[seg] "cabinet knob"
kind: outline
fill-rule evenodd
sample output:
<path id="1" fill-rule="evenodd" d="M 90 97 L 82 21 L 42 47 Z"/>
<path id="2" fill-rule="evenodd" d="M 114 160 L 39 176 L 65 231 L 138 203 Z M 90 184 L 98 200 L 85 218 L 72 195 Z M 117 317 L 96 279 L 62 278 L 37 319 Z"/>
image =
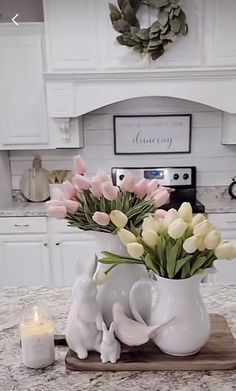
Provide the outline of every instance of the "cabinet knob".
<path id="1" fill-rule="evenodd" d="M 60 242 L 56 242 L 55 245 L 58 246 L 60 245 Z"/>
<path id="2" fill-rule="evenodd" d="M 49 244 L 47 243 L 43 243 L 44 246 L 47 246 Z"/>

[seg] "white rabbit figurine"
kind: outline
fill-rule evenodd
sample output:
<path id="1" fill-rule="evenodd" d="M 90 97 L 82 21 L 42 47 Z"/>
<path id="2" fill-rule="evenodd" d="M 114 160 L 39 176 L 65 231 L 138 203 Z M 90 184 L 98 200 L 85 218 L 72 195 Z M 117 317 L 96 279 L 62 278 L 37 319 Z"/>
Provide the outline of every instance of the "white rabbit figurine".
<path id="1" fill-rule="evenodd" d="M 86 275 L 78 276 L 76 279 L 72 292 L 72 303 L 68 317 L 66 331 L 66 340 L 70 349 L 74 351 L 80 359 L 85 359 L 88 355 L 88 351 L 94 350 L 99 352 L 102 338 L 102 323 L 103 321 L 101 312 L 98 304 L 96 300 L 97 290 L 95 282 L 93 280 L 93 276 L 97 266 L 96 258 L 93 264 Z"/>
<path id="2" fill-rule="evenodd" d="M 105 323 L 103 321 L 102 326 L 103 333 L 102 337 L 102 341 L 100 347 L 100 351 L 101 355 L 100 355 L 102 363 L 108 363 L 106 362 L 116 363 L 116 362 L 120 357 L 120 352 L 121 350 L 119 341 L 115 338 L 114 333 L 114 323 L 112 322 L 110 326 L 110 329 L 108 330 Z"/>

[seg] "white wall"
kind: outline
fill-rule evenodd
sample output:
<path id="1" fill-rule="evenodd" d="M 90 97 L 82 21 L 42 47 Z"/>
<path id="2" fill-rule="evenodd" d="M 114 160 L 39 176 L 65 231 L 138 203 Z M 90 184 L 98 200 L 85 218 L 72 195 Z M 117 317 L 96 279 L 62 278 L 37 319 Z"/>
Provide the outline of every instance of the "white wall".
<path id="1" fill-rule="evenodd" d="M 176 166 L 193 165 L 197 165 L 197 186 L 227 185 L 236 173 L 236 146 L 224 146 L 220 144 L 222 123 L 222 112 L 216 110 L 212 108 L 191 102 L 172 98 L 154 98 L 143 98 L 126 101 L 111 105 L 95 111 L 89 114 L 84 117 L 85 139 L 85 148 L 80 150 L 69 150 L 39 151 L 43 161 L 43 166 L 48 169 L 68 169 L 72 168 L 72 158 L 74 154 L 80 153 L 85 159 L 88 165 L 89 173 L 93 174 L 97 168 L 101 168 L 108 172 L 112 166 L 166 166 L 171 165 Z M 136 114 L 162 114 L 164 113 L 181 113 L 192 113 L 193 117 L 192 130 L 192 151 L 188 154 L 175 154 L 137 155 L 115 155 L 113 141 L 113 115 Z M 12 171 L 13 188 L 18 188 L 20 175 L 31 166 L 32 160 L 36 151 L 12 151 L 10 156 Z"/>

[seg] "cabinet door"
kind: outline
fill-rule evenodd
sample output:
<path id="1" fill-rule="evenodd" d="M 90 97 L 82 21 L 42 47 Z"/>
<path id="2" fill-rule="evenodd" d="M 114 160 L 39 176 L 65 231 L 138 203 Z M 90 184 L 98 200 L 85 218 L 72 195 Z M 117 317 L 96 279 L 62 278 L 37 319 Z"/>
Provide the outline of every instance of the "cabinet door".
<path id="1" fill-rule="evenodd" d="M 236 0 L 228 0 L 226 4 L 223 0 L 209 0 L 205 2 L 205 15 L 207 15 L 205 22 L 206 57 L 207 65 L 214 66 L 231 66 L 236 65 L 236 41 L 234 38 L 236 34 L 235 14 L 236 14 Z"/>
<path id="2" fill-rule="evenodd" d="M 0 105 L 1 109 L 0 124 L 1 133 L 0 136 L 1 149 L 17 149 L 43 146 L 48 143 L 48 131 L 45 93 L 43 75 L 42 44 L 42 31 L 41 26 L 21 27 L 22 28 L 0 26 L 0 49 L 1 53 L 0 60 Z"/>
<path id="3" fill-rule="evenodd" d="M 5 235 L 0 235 L 0 287 L 9 286 L 22 286 L 51 285 L 51 273 L 49 255 L 46 235 L 14 235 L 9 234 Z"/>
<path id="4" fill-rule="evenodd" d="M 88 0 L 61 0 L 44 0 L 44 13 L 46 32 L 47 54 L 49 71 L 56 70 L 73 70 L 77 69 L 85 71 L 89 69 L 91 70 L 97 68 L 97 57 L 98 51 L 96 39 L 97 35 L 97 21 L 96 16 L 100 1 Z"/>
<path id="5" fill-rule="evenodd" d="M 52 241 L 51 246 L 52 265 L 53 283 L 56 286 L 72 286 L 74 282 L 77 275 L 86 274 L 86 270 L 91 264 L 94 260 L 95 248 L 95 242 L 90 239 L 88 235 L 81 233 L 76 234 L 67 234 L 55 235 Z"/>

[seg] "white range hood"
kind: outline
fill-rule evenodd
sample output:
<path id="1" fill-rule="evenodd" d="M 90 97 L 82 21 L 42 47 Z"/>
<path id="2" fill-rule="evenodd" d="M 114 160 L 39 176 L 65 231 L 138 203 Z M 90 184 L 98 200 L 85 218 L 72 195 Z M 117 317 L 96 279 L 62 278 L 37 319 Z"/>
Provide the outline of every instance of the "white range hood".
<path id="1" fill-rule="evenodd" d="M 141 97 L 155 96 L 164 97 L 173 97 L 192 101 L 207 105 L 229 113 L 236 114 L 236 70 L 223 69 L 225 70 L 210 70 L 206 71 L 198 70 L 165 71 L 159 72 L 100 73 L 80 74 L 75 75 L 55 74 L 46 75 L 47 85 L 48 105 L 50 113 L 55 117 L 76 117 L 104 106 L 124 100 Z"/>
<path id="2" fill-rule="evenodd" d="M 229 37 L 236 36 L 236 25 L 233 18 L 236 13 L 236 0 L 227 0 L 227 6 L 221 0 L 185 0 L 184 6 L 189 26 L 189 33 L 187 37 L 178 39 L 176 43 L 157 61 L 152 61 L 146 57 L 141 57 L 126 47 L 120 46 L 116 41 L 117 34 L 113 29 L 109 19 L 108 5 L 109 0 L 67 0 L 45 0 L 44 4 L 47 56 L 47 71 L 45 77 L 49 115 L 60 122 L 61 126 L 69 129 L 71 119 L 107 105 L 124 100 L 140 97 L 154 96 L 179 98 L 204 104 L 225 112 L 224 125 L 230 130 L 236 124 L 236 41 Z M 142 19 L 146 25 L 150 24 L 150 11 L 146 6 L 142 11 Z"/>

